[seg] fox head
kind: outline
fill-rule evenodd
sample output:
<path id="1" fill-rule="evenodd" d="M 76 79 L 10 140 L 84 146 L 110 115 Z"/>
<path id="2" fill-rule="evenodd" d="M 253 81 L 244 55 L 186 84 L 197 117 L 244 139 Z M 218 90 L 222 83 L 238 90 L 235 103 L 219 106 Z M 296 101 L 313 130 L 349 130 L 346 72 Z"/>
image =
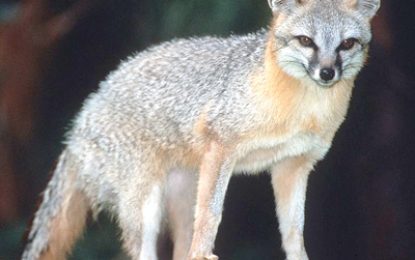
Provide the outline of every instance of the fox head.
<path id="1" fill-rule="evenodd" d="M 323 88 L 332 86 L 341 79 L 353 79 L 365 63 L 369 43 L 371 39 L 370 22 L 380 6 L 380 0 L 267 0 L 274 14 L 275 25 L 272 29 L 275 45 L 277 62 L 283 71 L 296 78 L 311 79 Z"/>

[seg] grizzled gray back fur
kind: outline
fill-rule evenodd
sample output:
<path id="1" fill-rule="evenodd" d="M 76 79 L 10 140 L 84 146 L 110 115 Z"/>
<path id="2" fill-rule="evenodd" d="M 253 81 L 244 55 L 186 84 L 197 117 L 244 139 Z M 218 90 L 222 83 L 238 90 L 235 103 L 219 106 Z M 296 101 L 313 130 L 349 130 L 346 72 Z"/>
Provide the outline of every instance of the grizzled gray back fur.
<path id="1" fill-rule="evenodd" d="M 68 140 L 69 146 L 73 139 L 81 135 L 88 139 L 95 139 L 107 130 L 114 131 L 114 129 L 108 129 L 108 124 L 124 125 L 113 121 L 105 121 L 95 126 L 95 120 L 103 116 L 117 120 L 126 119 L 140 135 L 125 136 L 129 142 L 134 138 L 147 138 L 157 141 L 162 148 L 175 147 L 177 143 L 184 144 L 194 141 L 191 132 L 195 120 L 201 113 L 205 105 L 210 101 L 214 101 L 213 112 L 213 117 L 226 117 L 247 109 L 249 96 L 247 92 L 248 77 L 253 68 L 261 65 L 265 48 L 266 30 L 245 36 L 233 36 L 229 38 L 222 38 L 206 37 L 172 41 L 149 49 L 126 61 L 101 84 L 100 89 L 87 100 L 85 108 L 75 122 L 73 131 Z M 225 120 L 207 120 L 234 125 L 246 124 L 246 118 L 242 122 L 239 118 L 229 118 L 229 123 Z M 94 127 L 88 124 L 89 120 L 94 121 Z M 130 129 L 124 134 L 131 135 Z M 100 147 L 106 150 L 105 143 Z M 229 102 L 236 106 L 228 106 Z M 231 109 L 236 111 L 226 111 Z"/>

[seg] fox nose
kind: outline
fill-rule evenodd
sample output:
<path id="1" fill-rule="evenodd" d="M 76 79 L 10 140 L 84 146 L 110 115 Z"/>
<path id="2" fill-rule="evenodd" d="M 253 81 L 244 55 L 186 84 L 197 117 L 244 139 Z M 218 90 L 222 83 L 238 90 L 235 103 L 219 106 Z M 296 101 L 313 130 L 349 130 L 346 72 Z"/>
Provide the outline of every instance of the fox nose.
<path id="1" fill-rule="evenodd" d="M 322 70 L 321 68 L 320 74 L 320 78 L 325 81 L 329 81 L 333 79 L 335 75 L 335 70 L 331 68 L 323 68 Z"/>

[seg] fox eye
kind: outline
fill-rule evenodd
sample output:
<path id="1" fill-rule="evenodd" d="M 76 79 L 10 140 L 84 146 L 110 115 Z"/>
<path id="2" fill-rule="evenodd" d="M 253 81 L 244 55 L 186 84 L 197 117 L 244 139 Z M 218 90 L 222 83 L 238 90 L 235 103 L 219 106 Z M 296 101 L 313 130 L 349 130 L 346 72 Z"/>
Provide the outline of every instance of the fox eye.
<path id="1" fill-rule="evenodd" d="M 358 41 L 358 40 L 354 38 L 351 38 L 343 40 L 341 44 L 339 45 L 338 49 L 341 50 L 349 50 L 353 48 Z"/>
<path id="2" fill-rule="evenodd" d="M 297 38 L 300 44 L 304 47 L 309 47 L 314 48 L 316 46 L 312 39 L 306 36 L 298 36 L 295 38 Z"/>

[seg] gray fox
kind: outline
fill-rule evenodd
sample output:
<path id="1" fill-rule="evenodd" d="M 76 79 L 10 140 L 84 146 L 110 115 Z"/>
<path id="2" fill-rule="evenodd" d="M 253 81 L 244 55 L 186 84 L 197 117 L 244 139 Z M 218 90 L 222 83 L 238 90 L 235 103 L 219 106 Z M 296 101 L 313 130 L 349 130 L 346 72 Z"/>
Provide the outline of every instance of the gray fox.
<path id="1" fill-rule="evenodd" d="M 157 237 L 166 221 L 171 227 L 174 244 L 174 259 L 219 259 L 213 253 L 214 242 L 221 219 L 224 199 L 229 181 L 233 173 L 258 173 L 268 169 L 271 175 L 283 248 L 289 260 L 308 259 L 303 241 L 304 207 L 308 175 L 317 161 L 321 160 L 329 150 L 335 133 L 345 118 L 356 76 L 365 62 L 371 37 L 370 22 L 380 5 L 380 0 L 267 0 L 274 15 L 270 27 L 248 35 L 223 38 L 209 37 L 174 40 L 148 49 L 125 61 L 101 83 L 98 91 L 89 96 L 67 135 L 65 146 L 53 175 L 43 195 L 43 201 L 35 215 L 22 259 L 63 259 L 82 231 L 88 211 L 96 214 L 104 209 L 114 216 L 122 232 L 123 247 L 133 259 L 148 260 L 157 259 L 156 248 Z"/>

